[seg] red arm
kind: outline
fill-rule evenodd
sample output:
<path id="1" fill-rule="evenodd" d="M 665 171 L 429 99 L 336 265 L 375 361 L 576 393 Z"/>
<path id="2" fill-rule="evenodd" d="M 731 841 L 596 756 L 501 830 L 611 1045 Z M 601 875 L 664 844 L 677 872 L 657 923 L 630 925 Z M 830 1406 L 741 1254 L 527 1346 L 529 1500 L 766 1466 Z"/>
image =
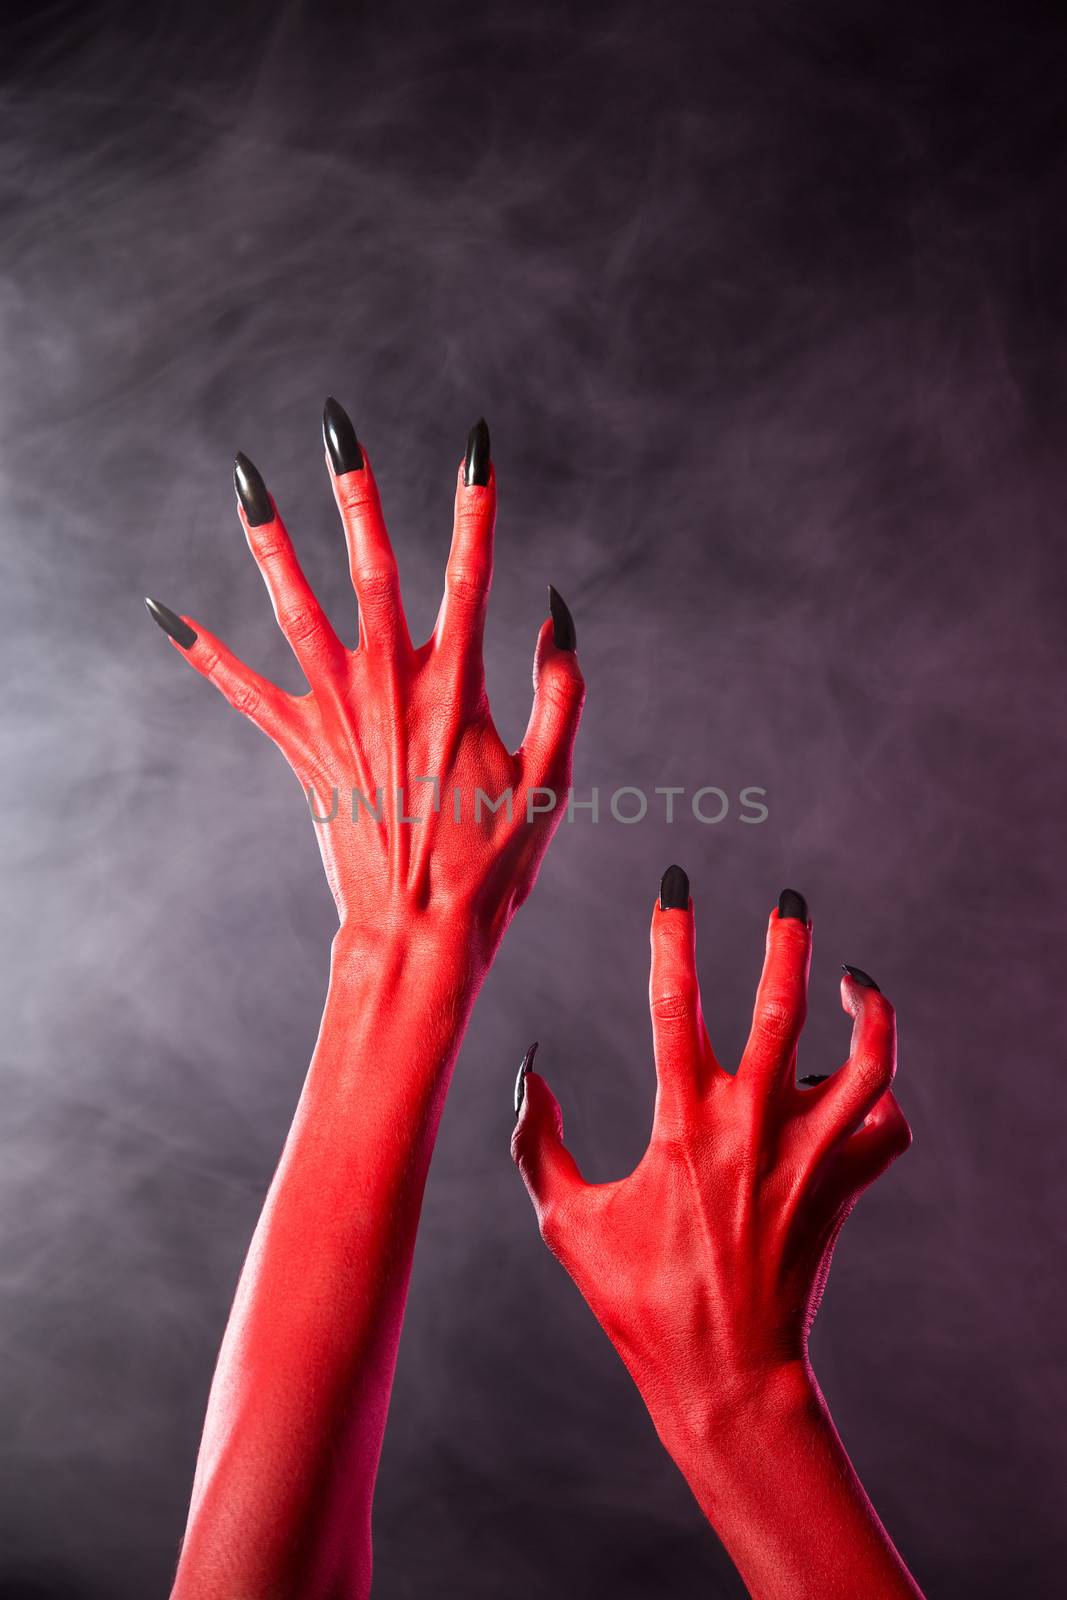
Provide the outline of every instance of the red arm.
<path id="1" fill-rule="evenodd" d="M 658 1432 L 757 1600 L 914 1600 L 919 1593 L 849 1464 L 808 1362 L 807 1342 L 839 1231 L 857 1197 L 910 1143 L 910 1130 L 889 1088 L 896 1067 L 893 1007 L 865 974 L 846 968 L 841 1001 L 855 1020 L 851 1054 L 841 1071 L 806 1088 L 795 1084 L 796 1047 L 805 1012 L 812 932 L 802 897 L 786 890 L 769 924 L 766 959 L 748 1044 L 735 1077 L 717 1063 L 704 1026 L 696 971 L 694 920 L 686 875 L 674 867 L 667 872 L 652 924 L 651 1005 L 658 1085 L 653 1130 L 647 1152 L 629 1179 L 588 1186 L 563 1143 L 560 1110 L 545 1081 L 523 1064 L 513 1152 L 536 1206 L 543 1236 L 577 1284 L 637 1383 Z"/>
<path id="2" fill-rule="evenodd" d="M 320 848 L 340 917 L 322 1026 L 300 1103 L 242 1273 L 212 1387 L 174 1600 L 347 1597 L 370 1592 L 370 1513 L 425 1179 L 453 1063 L 476 994 L 513 912 L 529 892 L 560 812 L 526 807 L 534 788 L 565 795 L 583 692 L 570 616 L 557 594 L 536 646 L 534 707 L 522 748 L 509 755 L 493 727 L 484 688 L 481 641 L 491 573 L 496 491 L 485 424 L 475 427 L 457 488 L 455 527 L 442 606 L 432 639 L 413 649 L 401 606 L 396 569 L 370 468 L 345 414 L 330 401 L 325 420 L 328 460 L 348 543 L 360 620 L 359 647 L 343 647 L 303 577 L 284 527 L 255 467 L 239 457 L 236 478 L 243 525 L 283 630 L 311 686 L 308 696 L 289 696 L 251 671 L 199 625 L 149 605 L 186 658 L 279 745 L 303 785 L 313 790 Z"/>

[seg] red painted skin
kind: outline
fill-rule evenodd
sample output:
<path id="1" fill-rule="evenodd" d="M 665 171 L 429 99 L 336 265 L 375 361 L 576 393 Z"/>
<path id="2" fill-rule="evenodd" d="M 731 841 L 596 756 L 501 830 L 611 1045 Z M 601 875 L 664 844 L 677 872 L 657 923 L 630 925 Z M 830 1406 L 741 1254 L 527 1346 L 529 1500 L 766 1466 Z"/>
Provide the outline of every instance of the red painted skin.
<path id="1" fill-rule="evenodd" d="M 528 1072 L 512 1150 L 536 1208 L 543 1237 L 576 1283 L 634 1378 L 659 1434 L 757 1600 L 912 1600 L 920 1594 L 866 1496 L 831 1421 L 808 1360 L 807 1341 L 840 1229 L 857 1197 L 910 1143 L 910 1130 L 889 1087 L 895 1071 L 894 1009 L 881 993 L 844 978 L 841 1001 L 855 1021 L 850 1058 L 841 1070 L 813 1089 L 796 1087 L 794 1057 L 805 1015 L 811 925 L 772 913 L 750 1038 L 736 1077 L 716 1062 L 703 1022 L 696 967 L 692 900 L 687 908 L 653 911 L 650 997 L 658 1087 L 650 1146 L 633 1174 L 619 1182 L 589 1186 L 562 1141 L 561 1110 L 543 1078 Z"/>
<path id="2" fill-rule="evenodd" d="M 281 748 L 303 785 L 313 785 L 318 815 L 329 814 L 333 787 L 340 789 L 338 817 L 316 830 L 340 920 L 321 1030 L 293 1124 L 242 1272 L 211 1392 L 173 1600 L 350 1600 L 370 1593 L 372 1500 L 426 1175 L 452 1067 L 476 995 L 512 915 L 531 889 L 560 810 L 526 819 L 526 796 L 537 786 L 565 794 L 585 688 L 574 653 L 556 648 L 548 621 L 536 641 L 533 711 L 522 746 L 511 755 L 495 732 L 485 694 L 481 647 L 491 570 L 497 485 L 459 486 L 443 604 L 431 640 L 413 649 L 401 605 L 396 567 L 370 466 L 333 478 L 359 606 L 360 642 L 354 652 L 342 646 L 306 583 L 280 518 L 245 531 L 285 634 L 311 686 L 305 697 L 288 695 L 247 668 L 193 619 L 197 640 L 183 655 Z M 384 820 L 349 820 L 353 786 L 373 801 L 379 786 L 387 792 Z M 475 788 L 495 798 L 510 786 L 515 793 L 512 821 L 504 809 L 472 819 Z M 391 800 L 399 788 L 418 823 L 401 822 Z M 434 813 L 432 788 L 420 778 L 439 778 L 441 810 Z M 455 823 L 452 795 L 461 790 L 462 821 Z"/>

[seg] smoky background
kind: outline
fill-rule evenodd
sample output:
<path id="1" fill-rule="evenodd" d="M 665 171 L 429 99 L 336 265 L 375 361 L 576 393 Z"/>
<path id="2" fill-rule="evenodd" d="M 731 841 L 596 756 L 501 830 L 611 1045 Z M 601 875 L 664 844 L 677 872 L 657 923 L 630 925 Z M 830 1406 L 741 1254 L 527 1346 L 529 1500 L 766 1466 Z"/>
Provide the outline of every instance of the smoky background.
<path id="1" fill-rule="evenodd" d="M 564 824 L 488 980 L 459 1060 L 428 1187 L 376 1506 L 376 1595 L 638 1600 L 743 1594 L 600 1330 L 542 1243 L 508 1154 L 514 1069 L 534 1037 L 587 1177 L 619 1176 L 643 1151 L 654 1095 L 647 1000 L 647 919 L 663 868 L 677 859 L 692 876 L 708 1027 L 728 1065 L 742 1048 L 768 911 L 785 883 L 808 895 L 817 951 L 801 1071 L 830 1071 L 848 1049 L 836 986 L 841 960 L 872 971 L 900 1010 L 899 1096 L 915 1131 L 914 1149 L 860 1204 L 839 1245 L 812 1352 L 837 1422 L 875 1504 L 931 1597 L 1054 1596 L 1063 1573 L 1064 1073 L 1065 266 L 1067 18 L 1053 5 L 614 5 L 81 5 L 60 2 L 7 22 L 0 60 L 0 497 L 3 719 L 0 1169 L 0 1596 L 132 1599 L 168 1592 L 211 1372 L 240 1265 L 299 1090 L 321 1012 L 334 914 L 300 791 L 275 751 L 187 669 L 143 613 L 146 592 L 193 616 L 290 689 L 301 686 L 239 531 L 229 474 L 238 448 L 260 466 L 334 623 L 352 638 L 355 614 L 318 434 L 323 397 L 337 394 L 374 459 L 415 636 L 431 629 L 447 551 L 455 470 L 472 420 L 487 415 L 502 495 L 486 666 L 499 729 L 518 742 L 548 582 L 571 604 L 588 688 L 575 787 L 766 787 L 766 824 L 675 822 Z"/>

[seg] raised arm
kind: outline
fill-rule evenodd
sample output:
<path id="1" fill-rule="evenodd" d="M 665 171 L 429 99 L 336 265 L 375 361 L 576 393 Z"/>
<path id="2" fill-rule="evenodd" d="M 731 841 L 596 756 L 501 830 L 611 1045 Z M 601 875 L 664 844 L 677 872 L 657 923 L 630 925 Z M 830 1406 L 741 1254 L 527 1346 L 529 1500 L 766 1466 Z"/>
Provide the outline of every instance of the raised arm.
<path id="1" fill-rule="evenodd" d="M 518 1078 L 513 1152 L 534 1202 L 544 1239 L 570 1273 L 637 1383 L 663 1444 L 677 1463 L 756 1600 L 912 1600 L 920 1593 L 872 1507 L 838 1437 L 808 1360 L 807 1343 L 840 1229 L 859 1194 L 910 1144 L 910 1131 L 889 1087 L 896 1069 L 894 1008 L 865 973 L 846 967 L 840 995 L 853 1021 L 852 1053 L 838 1073 L 795 1081 L 796 1048 L 805 1015 L 812 931 L 804 898 L 787 889 L 769 920 L 766 957 L 749 1040 L 736 1076 L 719 1066 L 704 1027 L 696 968 L 694 919 L 687 875 L 675 866 L 666 872 L 652 922 L 651 1007 L 658 1088 L 650 1146 L 633 1174 L 618 1183 L 587 1185 L 564 1144 L 560 1107 L 527 1056 Z"/>
<path id="2" fill-rule="evenodd" d="M 366 1596 L 371 1576 L 370 1513 L 425 1179 L 455 1056 L 476 994 L 511 916 L 530 890 L 560 812 L 546 796 L 565 797 L 583 692 L 570 613 L 555 592 L 536 646 L 532 716 L 521 749 L 509 754 L 493 727 L 484 687 L 481 644 L 491 573 L 496 487 L 484 422 L 473 428 L 457 486 L 454 531 L 441 608 L 431 640 L 414 649 L 401 608 L 397 571 L 369 463 L 346 414 L 331 400 L 323 417 L 327 460 L 346 535 L 359 612 L 359 648 L 344 647 L 311 592 L 273 502 L 253 464 L 239 456 L 235 476 L 242 523 L 284 632 L 311 687 L 307 696 L 289 696 L 245 666 L 199 624 L 149 601 L 152 614 L 192 665 L 279 745 L 309 796 L 324 864 L 339 913 L 325 1014 L 303 1093 L 244 1266 L 212 1386 L 187 1528 L 173 1592 L 175 1600 L 320 1600 Z"/>

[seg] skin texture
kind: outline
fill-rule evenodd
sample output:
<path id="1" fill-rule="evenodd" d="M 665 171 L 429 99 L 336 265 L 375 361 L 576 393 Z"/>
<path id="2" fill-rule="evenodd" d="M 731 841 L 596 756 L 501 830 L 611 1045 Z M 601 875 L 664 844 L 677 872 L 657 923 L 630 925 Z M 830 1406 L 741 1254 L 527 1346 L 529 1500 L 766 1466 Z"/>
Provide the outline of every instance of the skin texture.
<path id="1" fill-rule="evenodd" d="M 238 462 L 240 518 L 283 630 L 311 687 L 307 696 L 288 695 L 243 664 L 201 624 L 178 618 L 194 639 L 176 649 L 277 744 L 325 817 L 333 788 L 340 790 L 337 816 L 316 828 L 339 918 L 321 1030 L 292 1127 L 242 1272 L 211 1390 L 174 1600 L 314 1600 L 370 1593 L 371 1506 L 426 1174 L 455 1056 L 476 994 L 513 912 L 529 892 L 561 811 L 538 811 L 527 822 L 525 797 L 536 787 L 566 792 L 584 688 L 574 651 L 557 647 L 551 619 L 541 629 L 535 653 L 533 710 L 522 747 L 509 754 L 493 727 L 484 687 L 481 644 L 491 574 L 496 488 L 484 431 L 484 482 L 468 484 L 461 465 L 444 598 L 431 640 L 412 647 L 370 462 L 339 476 L 326 458 L 345 532 L 359 611 L 359 648 L 348 650 L 333 631 L 300 570 L 289 537 L 251 462 Z M 386 792 L 379 822 L 363 807 L 353 823 L 349 795 L 354 785 L 373 803 L 378 788 Z M 494 799 L 511 787 L 514 813 L 473 810 L 478 787 Z M 453 789 L 461 791 L 460 822 L 455 821 Z M 326 419 L 334 434 L 344 426 L 335 413 Z"/>
<path id="2" fill-rule="evenodd" d="M 808 1334 L 822 1295 L 836 1238 L 857 1197 L 910 1144 L 910 1130 L 889 1087 L 895 1071 L 895 1018 L 886 996 L 845 972 L 841 1002 L 853 1021 L 852 1049 L 844 1067 L 809 1089 L 795 1084 L 796 1047 L 805 1015 L 812 928 L 808 919 L 773 911 L 749 1040 L 736 1076 L 718 1065 L 704 1026 L 696 967 L 694 914 L 673 868 L 652 917 L 650 997 L 657 1081 L 654 1121 L 648 1150 L 632 1175 L 616 1183 L 588 1185 L 564 1145 L 561 1111 L 545 1080 L 524 1062 L 512 1152 L 532 1197 L 544 1240 L 571 1275 L 636 1382 L 656 1428 L 757 1600 L 917 1596 L 918 1591 L 861 1487 L 836 1433 L 807 1358 Z"/>

